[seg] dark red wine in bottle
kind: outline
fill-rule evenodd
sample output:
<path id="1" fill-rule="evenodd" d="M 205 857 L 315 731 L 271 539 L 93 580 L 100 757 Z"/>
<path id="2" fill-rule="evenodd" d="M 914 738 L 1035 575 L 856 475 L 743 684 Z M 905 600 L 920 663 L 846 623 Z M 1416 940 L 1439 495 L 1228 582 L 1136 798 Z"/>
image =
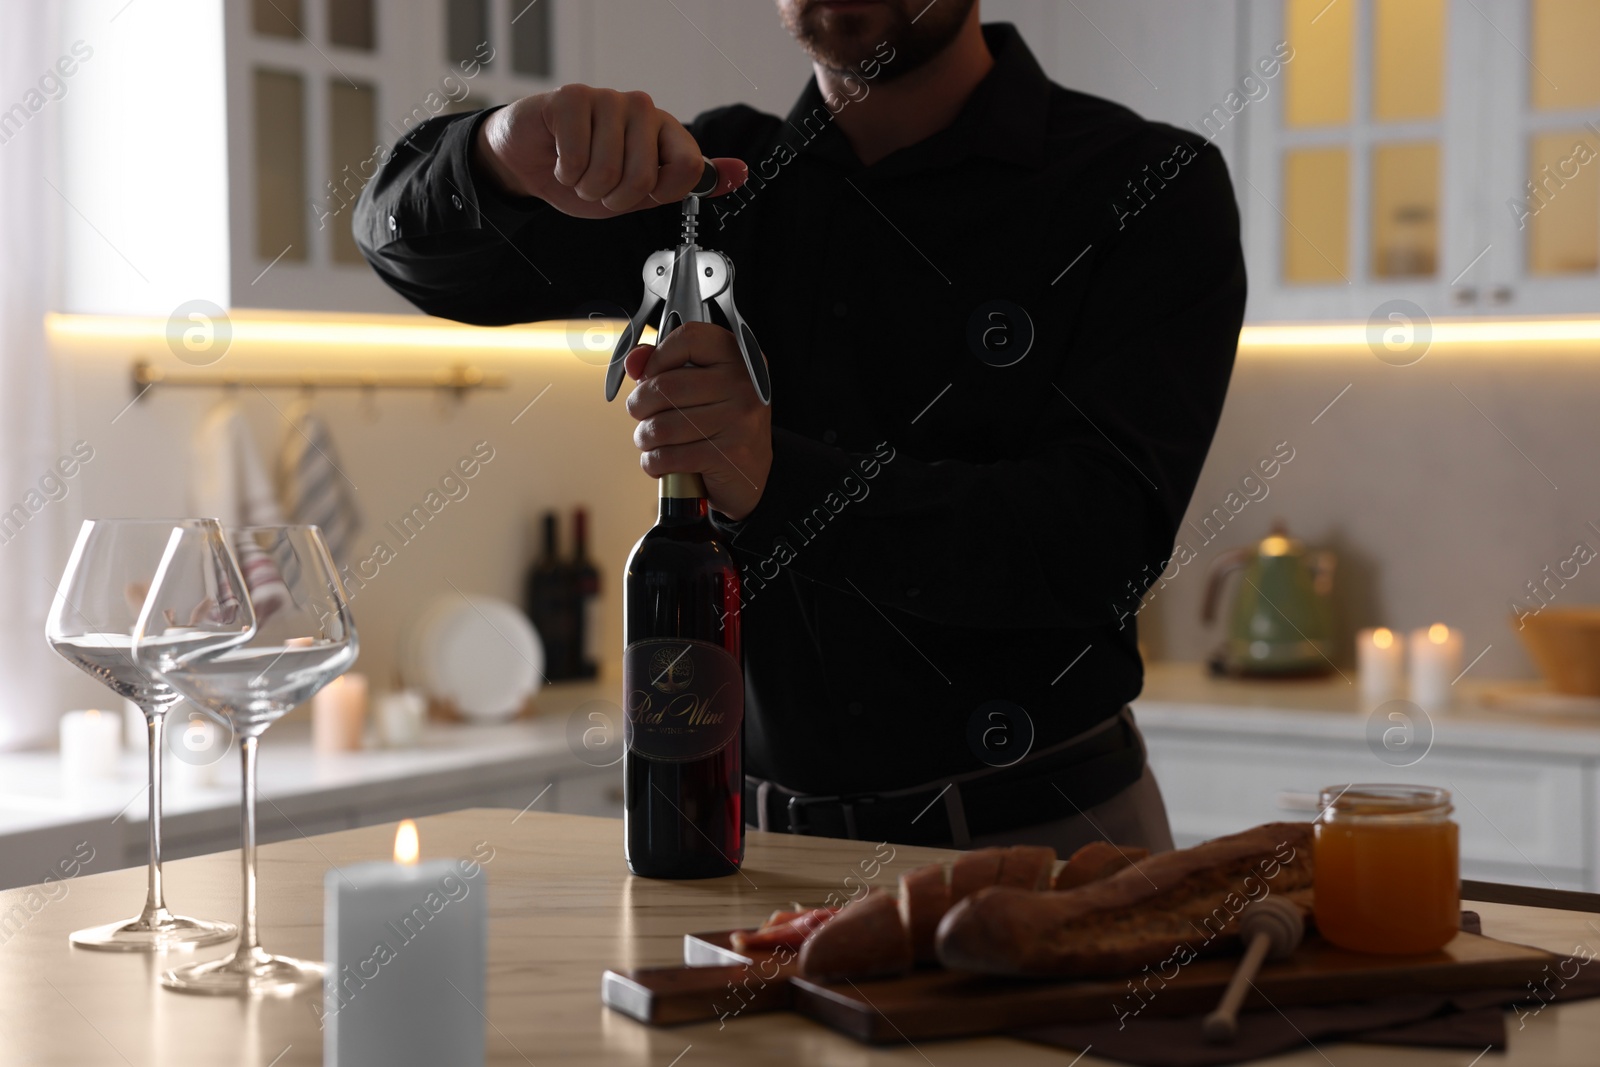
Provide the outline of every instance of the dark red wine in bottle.
<path id="1" fill-rule="evenodd" d="M 625 848 L 629 870 L 640 876 L 677 879 L 723 876 L 737 871 L 743 859 L 742 760 L 744 698 L 739 627 L 740 580 L 737 568 L 711 521 L 704 483 L 699 475 L 668 474 L 660 479 L 659 522 L 638 541 L 627 562 L 624 597 L 625 646 L 623 671 Z"/>

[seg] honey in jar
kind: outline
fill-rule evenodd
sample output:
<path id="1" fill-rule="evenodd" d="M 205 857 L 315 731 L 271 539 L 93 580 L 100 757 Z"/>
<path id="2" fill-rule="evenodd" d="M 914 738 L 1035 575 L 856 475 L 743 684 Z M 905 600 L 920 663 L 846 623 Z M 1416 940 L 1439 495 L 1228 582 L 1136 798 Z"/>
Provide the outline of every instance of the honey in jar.
<path id="1" fill-rule="evenodd" d="M 1459 841 L 1449 791 L 1430 787 L 1382 785 L 1351 785 L 1328 788 L 1321 793 L 1322 814 L 1315 825 L 1314 904 L 1316 926 L 1325 939 L 1348 950 L 1385 954 L 1420 954 L 1435 951 L 1453 939 L 1459 928 Z"/>

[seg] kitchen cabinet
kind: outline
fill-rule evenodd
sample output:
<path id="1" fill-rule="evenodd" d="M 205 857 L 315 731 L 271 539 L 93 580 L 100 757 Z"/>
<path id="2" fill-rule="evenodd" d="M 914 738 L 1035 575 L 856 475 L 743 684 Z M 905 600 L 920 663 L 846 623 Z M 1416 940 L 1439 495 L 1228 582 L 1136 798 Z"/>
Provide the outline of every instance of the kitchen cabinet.
<path id="1" fill-rule="evenodd" d="M 1417 328 L 1416 309 L 1428 316 L 1589 312 L 1600 273 L 1600 78 L 1591 56 L 1600 39 L 1600 1 L 1574 0 L 1255 0 L 1244 6 L 1243 61 L 1282 60 L 1277 76 L 1254 70 L 1254 85 L 1211 114 L 1206 130 L 1241 121 L 1247 133 L 1239 184 L 1252 277 L 1250 317 L 1253 321 L 1344 318 L 1371 319 L 1403 333 Z"/>
<path id="2" fill-rule="evenodd" d="M 782 114 L 808 74 L 807 60 L 782 28 L 771 5 L 719 0 L 642 4 L 637 0 L 162 0 L 162 4 L 68 4 L 63 15 L 64 40 L 77 43 L 62 61 L 74 71 L 62 102 L 63 164 L 53 192 L 64 201 L 64 311 L 173 316 L 175 332 L 231 306 L 345 312 L 410 312 L 411 305 L 387 288 L 362 261 L 349 230 L 352 207 L 361 187 L 405 133 L 431 116 L 501 104 L 572 81 L 651 93 L 659 105 L 685 121 L 707 108 L 742 99 Z"/>
<path id="3" fill-rule="evenodd" d="M 229 306 L 382 313 L 413 310 L 365 266 L 349 230 L 354 198 L 401 137 L 431 116 L 501 103 L 575 79 L 593 30 L 587 5 L 560 0 L 164 0 L 161 4 L 67 5 L 63 15 L 64 40 L 75 43 L 70 91 L 62 100 L 63 166 L 55 191 L 71 209 L 64 213 L 64 305 L 75 312 L 178 316 L 180 328 L 194 309 L 212 318 Z"/>
<path id="4" fill-rule="evenodd" d="M 1468 689 L 1458 708 L 1434 714 L 1429 721 L 1403 724 L 1411 753 L 1402 755 L 1378 742 L 1390 721 L 1373 730 L 1373 710 L 1359 708 L 1353 688 L 1336 675 L 1325 681 L 1251 682 L 1208 678 L 1199 664 L 1152 664 L 1135 711 L 1167 808 L 1177 845 L 1187 846 L 1249 824 L 1314 818 L 1320 788 L 1355 782 L 1396 782 L 1438 786 L 1451 790 L 1460 831 L 1463 878 L 1569 890 L 1600 891 L 1600 712 L 1583 711 L 1561 714 L 1484 696 L 1498 691 L 1491 683 Z"/>
<path id="5" fill-rule="evenodd" d="M 225 26 L 230 202 L 230 305 L 328 310 L 397 311 L 410 308 L 365 265 L 351 233 L 351 216 L 359 191 L 408 132 L 432 116 L 490 106 L 554 87 L 573 73 L 562 69 L 577 54 L 575 6 L 554 0 L 254 0 L 226 5 Z"/>

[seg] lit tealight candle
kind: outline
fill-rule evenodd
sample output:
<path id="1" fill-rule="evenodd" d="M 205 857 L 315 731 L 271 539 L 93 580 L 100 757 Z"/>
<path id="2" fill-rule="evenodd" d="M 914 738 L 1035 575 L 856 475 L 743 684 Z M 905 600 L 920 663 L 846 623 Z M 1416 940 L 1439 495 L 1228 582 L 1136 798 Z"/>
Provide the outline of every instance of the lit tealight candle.
<path id="1" fill-rule="evenodd" d="M 1376 704 L 1401 696 L 1404 691 L 1404 641 L 1386 626 L 1359 630 L 1356 643 L 1360 692 L 1364 702 Z"/>
<path id="2" fill-rule="evenodd" d="M 352 672 L 339 677 L 316 694 L 312 699 L 313 749 L 319 752 L 355 751 L 361 748 L 367 713 L 368 695 L 368 682 L 364 675 Z"/>
<path id="3" fill-rule="evenodd" d="M 119 716 L 92 710 L 68 711 L 61 719 L 59 730 L 61 767 L 63 778 L 71 783 L 110 777 L 114 773 L 121 746 L 122 724 Z"/>
<path id="4" fill-rule="evenodd" d="M 327 962 L 322 1018 L 325 1062 L 335 1067 L 387 1067 L 399 1063 L 438 1064 L 482 1064 L 485 1057 L 485 996 L 487 941 L 487 880 L 481 864 L 473 860 L 437 860 L 420 864 L 417 825 L 408 819 L 397 829 L 393 863 L 377 862 L 330 870 L 325 877 L 325 958 Z"/>
<path id="5" fill-rule="evenodd" d="M 1452 702 L 1453 684 L 1462 671 L 1463 639 L 1461 633 L 1441 623 L 1436 623 L 1426 628 L 1414 630 L 1409 639 L 1411 701 L 1426 710 L 1447 709 Z"/>

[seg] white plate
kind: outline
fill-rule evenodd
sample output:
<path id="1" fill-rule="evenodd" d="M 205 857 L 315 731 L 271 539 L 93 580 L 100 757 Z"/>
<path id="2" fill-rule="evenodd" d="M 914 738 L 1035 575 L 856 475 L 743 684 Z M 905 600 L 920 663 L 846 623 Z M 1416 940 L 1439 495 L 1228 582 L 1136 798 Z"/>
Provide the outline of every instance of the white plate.
<path id="1" fill-rule="evenodd" d="M 524 614 L 511 604 L 491 597 L 453 595 L 439 598 L 419 617 L 405 646 L 407 681 L 435 698 L 448 701 L 468 719 L 487 722 L 510 719 L 538 689 L 543 671 L 543 650 L 536 633 Z"/>

